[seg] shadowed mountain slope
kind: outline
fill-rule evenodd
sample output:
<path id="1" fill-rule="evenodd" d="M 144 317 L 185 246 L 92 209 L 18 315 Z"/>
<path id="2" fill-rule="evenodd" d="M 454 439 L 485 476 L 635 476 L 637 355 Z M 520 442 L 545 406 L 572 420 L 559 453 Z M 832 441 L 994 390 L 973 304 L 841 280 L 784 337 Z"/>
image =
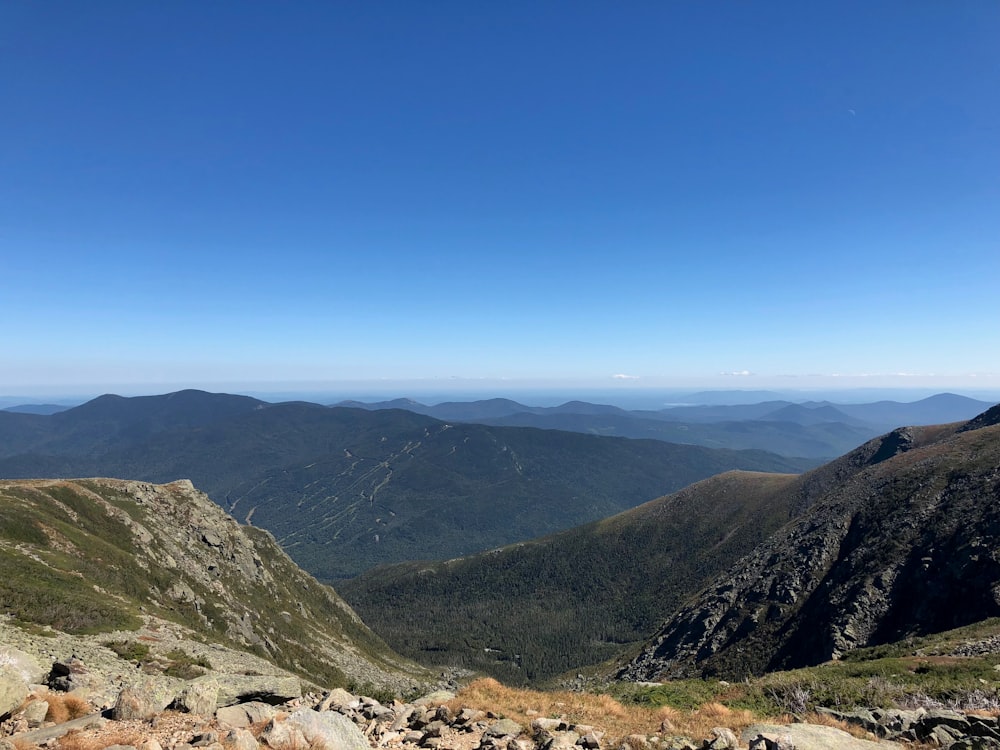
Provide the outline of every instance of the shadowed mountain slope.
<path id="1" fill-rule="evenodd" d="M 819 663 L 857 647 L 875 645 L 952 628 L 1000 615 L 1000 452 L 1000 408 L 995 407 L 967 424 L 899 429 L 802 478 L 810 492 L 797 505 L 802 514 L 741 560 L 670 618 L 639 655 L 618 673 L 623 678 L 643 680 L 694 674 L 739 678 L 748 674 Z"/>
<path id="2" fill-rule="evenodd" d="M 722 451 L 650 441 L 608 439 L 572 433 L 445 423 L 407 411 L 331 408 L 300 402 L 269 404 L 242 397 L 189 391 L 165 396 L 129 399 L 107 396 L 52 417 L 0 413 L 1 448 L 0 477 L 119 476 L 161 483 L 187 477 L 240 519 L 271 530 L 297 562 L 326 581 L 352 575 L 376 564 L 435 556 L 447 558 L 553 532 L 604 517 L 725 470 L 800 471 L 807 463 L 759 451 Z"/>

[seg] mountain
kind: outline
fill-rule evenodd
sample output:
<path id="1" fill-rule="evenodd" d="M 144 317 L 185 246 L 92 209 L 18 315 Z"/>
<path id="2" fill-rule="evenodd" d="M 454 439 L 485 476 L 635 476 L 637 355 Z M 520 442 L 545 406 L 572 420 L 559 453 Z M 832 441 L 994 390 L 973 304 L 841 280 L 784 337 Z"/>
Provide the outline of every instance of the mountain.
<path id="1" fill-rule="evenodd" d="M 961 557 L 950 549 L 977 544 L 961 537 L 960 529 L 991 528 L 986 517 L 994 512 L 1000 451 L 1000 427 L 988 427 L 1000 406 L 969 423 L 895 430 L 833 461 L 799 476 L 731 471 L 607 519 L 547 537 L 460 559 L 436 563 L 413 563 L 377 568 L 341 585 L 342 594 L 395 649 L 426 664 L 448 664 L 481 670 L 509 682 L 535 682 L 633 650 L 654 635 L 666 619 L 680 612 L 673 630 L 659 636 L 638 661 L 620 674 L 630 679 L 655 680 L 664 672 L 648 665 L 672 658 L 686 666 L 678 674 L 699 673 L 681 657 L 699 662 L 709 648 L 724 650 L 723 657 L 745 660 L 719 673 L 734 679 L 739 672 L 800 666 L 830 657 L 831 651 L 810 655 L 800 641 L 837 627 L 839 617 L 846 632 L 862 633 L 862 621 L 842 615 L 859 595 L 858 575 L 883 583 L 899 579 L 898 602 L 913 601 L 927 548 L 936 546 L 936 564 L 945 569 Z M 846 553 L 849 536 L 852 554 L 866 555 L 884 546 L 915 560 L 917 578 L 905 580 L 896 573 L 847 571 L 839 575 L 854 586 L 801 626 L 800 634 L 779 657 L 760 665 L 741 653 L 766 653 L 766 645 L 740 643 L 758 622 L 787 611 L 800 592 L 833 580 L 826 567 Z M 971 572 L 957 567 L 940 589 L 954 592 L 953 598 L 930 606 L 942 612 L 926 622 L 900 613 L 902 625 L 851 641 L 850 647 L 951 627 L 985 617 L 992 610 L 986 605 L 954 614 L 965 591 L 956 578 Z M 949 491 L 971 507 L 942 503 L 935 493 Z M 917 500 L 923 491 L 939 506 L 932 513 Z M 779 579 L 786 568 L 816 581 Z M 720 608 L 742 596 L 746 599 L 734 610 L 742 620 Z M 707 585 L 704 601 L 686 602 Z M 909 514 L 894 507 L 907 503 L 915 506 Z M 832 594 L 820 586 L 815 602 Z M 863 617 L 876 606 L 859 603 Z M 981 595 L 991 598 L 990 587 L 979 584 Z M 989 482 L 993 493 L 978 494 Z"/>
<path id="2" fill-rule="evenodd" d="M 578 432 L 597 435 L 659 440 L 676 443 L 734 450 L 760 449 L 784 455 L 814 459 L 814 463 L 842 454 L 878 434 L 875 428 L 835 422 L 818 421 L 812 424 L 802 424 L 792 421 L 770 421 L 762 419 L 707 423 L 670 421 L 653 417 L 639 417 L 632 413 L 581 414 L 563 413 L 541 415 L 521 413 L 502 418 L 479 420 L 483 423 L 498 426 L 529 426 L 538 428 Z"/>
<path id="3" fill-rule="evenodd" d="M 889 428 L 904 424 L 911 425 L 924 425 L 939 424 L 970 419 L 991 407 L 991 403 L 949 393 L 941 393 L 914 402 L 904 403 L 892 401 L 882 401 L 865 404 L 837 404 L 836 408 L 847 415 L 870 424 L 881 425 Z"/>
<path id="4" fill-rule="evenodd" d="M 245 397 L 186 391 L 175 394 L 131 399 L 108 395 L 52 417 L 0 413 L 0 477 L 120 476 L 160 483 L 187 477 L 238 518 L 270 530 L 298 563 L 325 581 L 353 575 L 377 564 L 430 557 L 445 559 L 547 534 L 604 517 L 731 468 L 787 472 L 803 470 L 809 463 L 759 451 L 723 451 L 651 441 L 609 439 L 571 433 L 446 423 L 408 411 L 335 408 L 300 402 L 269 404 Z"/>
<path id="5" fill-rule="evenodd" d="M 734 678 L 760 672 L 819 663 L 858 648 L 949 629 L 1000 615 L 1000 471 L 1000 405 L 964 424 L 898 429 L 801 479 L 812 486 L 811 498 L 803 498 L 795 519 L 719 576 L 694 599 L 673 615 L 638 655 L 620 670 L 619 676 L 640 681 L 694 674 Z"/>
<path id="6" fill-rule="evenodd" d="M 0 480 L 0 610 L 30 632 L 43 627 L 70 634 L 113 633 L 118 640 L 142 629 L 184 631 L 190 639 L 248 651 L 315 684 L 334 685 L 361 684 L 399 686 L 428 678 L 424 671 L 397 656 L 365 626 L 336 593 L 297 568 L 266 531 L 239 525 L 186 480 L 164 485 L 109 479 L 79 480 Z"/>
<path id="7" fill-rule="evenodd" d="M 19 413 L 43 415 L 49 415 L 67 410 L 72 407 L 66 405 L 52 404 L 21 404 L 3 408 L 3 411 L 15 413 Z"/>
<path id="8" fill-rule="evenodd" d="M 482 671 L 511 684 L 538 683 L 568 670 L 612 658 L 630 644 L 638 644 L 655 631 L 665 612 L 679 606 L 712 575 L 762 542 L 788 520 L 798 500 L 787 488 L 797 482 L 795 475 L 733 473 L 724 473 L 610 518 L 543 538 L 464 558 L 434 563 L 417 562 L 376 568 L 337 586 L 369 625 L 400 652 L 426 664 L 454 666 Z"/>

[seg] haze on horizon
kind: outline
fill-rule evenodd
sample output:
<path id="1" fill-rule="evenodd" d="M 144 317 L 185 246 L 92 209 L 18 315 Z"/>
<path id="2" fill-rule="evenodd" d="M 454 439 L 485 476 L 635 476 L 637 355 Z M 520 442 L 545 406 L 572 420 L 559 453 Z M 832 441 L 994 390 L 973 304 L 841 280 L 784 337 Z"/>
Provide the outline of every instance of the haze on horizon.
<path id="1" fill-rule="evenodd" d="M 1000 390 L 1000 312 L 995 289 L 1000 273 L 1000 5 L 993 3 L 646 3 L 362 4 L 128 3 L 47 6 L 16 0 L 0 5 L 0 150 L 1 394 L 156 393 L 192 386 L 209 390 L 346 390 L 404 396 L 527 390 L 744 389 L 811 390 L 878 388 L 975 393 Z"/>

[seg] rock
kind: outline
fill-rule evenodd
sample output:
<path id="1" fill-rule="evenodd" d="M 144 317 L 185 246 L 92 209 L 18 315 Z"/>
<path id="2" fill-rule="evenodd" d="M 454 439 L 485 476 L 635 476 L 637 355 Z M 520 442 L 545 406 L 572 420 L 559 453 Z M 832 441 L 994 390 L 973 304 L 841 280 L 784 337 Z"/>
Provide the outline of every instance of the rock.
<path id="1" fill-rule="evenodd" d="M 484 711 L 468 708 L 463 708 L 455 718 L 455 724 L 463 726 L 477 722 L 485 719 L 486 715 Z"/>
<path id="2" fill-rule="evenodd" d="M 296 725 L 283 721 L 272 719 L 260 734 L 259 740 L 274 749 L 307 747 L 308 743 L 300 728 Z"/>
<path id="3" fill-rule="evenodd" d="M 37 728 L 44 722 L 49 709 L 48 703 L 43 700 L 37 699 L 29 702 L 22 711 L 22 715 L 30 728 Z"/>
<path id="4" fill-rule="evenodd" d="M 750 750 L 887 750 L 891 748 L 899 749 L 900 745 L 894 742 L 864 740 L 855 738 L 842 730 L 832 727 L 807 724 L 776 725 L 759 724 L 751 726 L 741 733 L 741 741 L 749 744 Z"/>
<path id="5" fill-rule="evenodd" d="M 214 716 L 218 703 L 219 687 L 217 681 L 210 679 L 201 679 L 188 682 L 174 701 L 174 707 L 182 711 L 206 717 Z"/>
<path id="6" fill-rule="evenodd" d="M 576 743 L 580 739 L 579 735 L 571 731 L 562 731 L 551 733 L 551 737 L 544 742 L 544 746 L 545 750 L 569 750 L 576 747 Z"/>
<path id="7" fill-rule="evenodd" d="M 1000 740 L 989 737 L 967 737 L 952 743 L 947 750 L 997 750 L 1000 746 Z"/>
<path id="8" fill-rule="evenodd" d="M 517 722 L 511 719 L 500 719 L 489 726 L 484 734 L 493 737 L 516 737 L 523 732 L 523 727 Z"/>
<path id="9" fill-rule="evenodd" d="M 333 688 L 327 695 L 317 708 L 317 711 L 323 712 L 331 709 L 344 708 L 358 708 L 361 702 L 353 695 L 347 691 L 341 688 Z"/>
<path id="10" fill-rule="evenodd" d="M 714 727 L 711 732 L 711 738 L 705 746 L 706 749 L 717 750 L 738 750 L 739 746 L 739 740 L 731 730 L 725 727 Z"/>
<path id="11" fill-rule="evenodd" d="M 218 684 L 217 706 L 221 707 L 254 701 L 260 701 L 273 705 L 277 705 L 302 697 L 300 681 L 294 677 L 289 677 L 250 675 L 219 674 L 198 678 L 192 681 L 213 680 Z"/>
<path id="12" fill-rule="evenodd" d="M 112 710 L 112 718 L 119 721 L 133 719 L 145 720 L 151 718 L 165 709 L 173 701 L 174 695 L 170 685 L 161 681 L 149 678 L 141 678 L 121 690 Z"/>
<path id="13" fill-rule="evenodd" d="M 116 744 L 104 746 L 104 750 L 138 750 L 135 746 L 132 745 Z"/>
<path id="14" fill-rule="evenodd" d="M 0 717 L 9 714 L 21 705 L 28 694 L 28 686 L 20 671 L 9 665 L 0 667 Z"/>
<path id="15" fill-rule="evenodd" d="M 241 728 L 236 728 L 227 733 L 224 737 L 223 742 L 224 746 L 233 750 L 259 750 L 259 743 L 247 729 Z"/>
<path id="16" fill-rule="evenodd" d="M 533 733 L 563 731 L 569 728 L 563 720 L 559 719 L 543 717 L 539 717 L 532 720 L 531 725 Z"/>
<path id="17" fill-rule="evenodd" d="M 942 724 L 935 726 L 925 735 L 924 739 L 942 747 L 950 747 L 956 741 L 963 739 L 963 734 L 954 728 Z"/>
<path id="18" fill-rule="evenodd" d="M 590 731 L 580 737 L 576 744 L 581 747 L 585 748 L 587 750 L 597 750 L 600 746 L 600 738 L 596 732 Z"/>
<path id="19" fill-rule="evenodd" d="M 270 705 L 262 702 L 253 701 L 247 703 L 219 708 L 215 713 L 217 720 L 233 728 L 247 728 L 252 725 L 273 719 L 277 713 L 276 709 Z"/>
<path id="20" fill-rule="evenodd" d="M 139 746 L 138 750 L 163 750 L 162 746 L 157 740 L 153 738 L 149 738 L 142 742 Z"/>
<path id="21" fill-rule="evenodd" d="M 330 711 L 319 712 L 309 709 L 300 709 L 289 716 L 284 723 L 298 727 L 307 742 L 317 750 L 369 750 L 369 744 L 361 730 L 349 719 L 338 713 Z"/>
<path id="22" fill-rule="evenodd" d="M 219 736 L 217 732 L 211 731 L 195 734 L 188 743 L 193 747 L 208 747 L 208 746 L 219 743 Z"/>
<path id="23" fill-rule="evenodd" d="M 47 673 L 30 654 L 9 646 L 0 646 L 0 668 L 6 667 L 18 673 L 25 683 L 29 685 L 42 683 Z"/>

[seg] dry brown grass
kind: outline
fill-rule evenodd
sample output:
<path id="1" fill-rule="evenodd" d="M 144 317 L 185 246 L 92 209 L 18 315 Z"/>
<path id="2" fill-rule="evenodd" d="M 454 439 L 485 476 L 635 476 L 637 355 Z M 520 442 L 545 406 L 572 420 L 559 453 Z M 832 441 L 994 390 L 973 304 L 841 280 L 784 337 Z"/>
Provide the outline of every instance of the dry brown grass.
<path id="1" fill-rule="evenodd" d="M 72 694 L 65 694 L 51 693 L 42 696 L 48 706 L 45 720 L 60 724 L 73 719 L 80 718 L 94 712 L 94 708 L 85 700 Z"/>
<path id="2" fill-rule="evenodd" d="M 135 729 L 123 729 L 116 731 L 96 733 L 82 731 L 72 731 L 58 740 L 58 750 L 102 750 L 106 747 L 117 744 L 139 747 L 145 738 L 142 732 Z"/>
<path id="3" fill-rule="evenodd" d="M 591 725 L 606 732 L 604 744 L 617 744 L 630 735 L 676 734 L 700 738 L 706 738 L 713 728 L 723 726 L 737 732 L 754 722 L 754 718 L 749 711 L 734 711 L 719 703 L 708 703 L 691 712 L 682 711 L 668 706 L 657 708 L 624 705 L 608 695 L 568 692 L 542 692 L 508 687 L 491 678 L 483 678 L 467 685 L 449 705 L 454 710 L 465 707 L 488 711 L 517 721 L 527 728 L 534 717 L 562 718 L 569 723 Z"/>

